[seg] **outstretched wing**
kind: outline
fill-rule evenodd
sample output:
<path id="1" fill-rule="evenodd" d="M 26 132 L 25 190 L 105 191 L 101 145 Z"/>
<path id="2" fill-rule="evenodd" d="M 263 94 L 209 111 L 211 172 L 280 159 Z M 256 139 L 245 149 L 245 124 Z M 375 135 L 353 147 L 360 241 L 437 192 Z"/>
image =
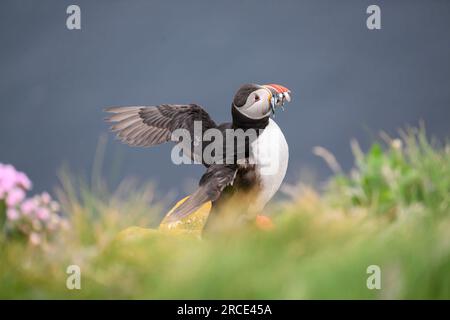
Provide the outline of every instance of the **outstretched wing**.
<path id="1" fill-rule="evenodd" d="M 195 140 L 194 131 L 194 121 L 201 121 L 202 136 L 196 138 L 200 140 L 207 129 L 217 127 L 215 123 L 204 109 L 198 105 L 194 104 L 186 105 L 180 105 L 162 104 L 164 105 L 152 106 L 113 107 L 105 109 L 105 111 L 113 114 L 106 119 L 106 121 L 114 123 L 111 128 L 120 140 L 132 146 L 147 147 L 170 141 L 172 141 L 172 133 L 177 129 L 186 129 L 189 133 L 193 144 Z"/>
<path id="2" fill-rule="evenodd" d="M 181 219 L 189 215 L 197 210 L 205 203 L 209 201 L 216 201 L 225 187 L 232 184 L 236 176 L 237 166 L 233 165 L 215 164 L 210 166 L 200 180 L 198 189 L 184 202 L 171 213 L 167 218 L 170 223 Z"/>

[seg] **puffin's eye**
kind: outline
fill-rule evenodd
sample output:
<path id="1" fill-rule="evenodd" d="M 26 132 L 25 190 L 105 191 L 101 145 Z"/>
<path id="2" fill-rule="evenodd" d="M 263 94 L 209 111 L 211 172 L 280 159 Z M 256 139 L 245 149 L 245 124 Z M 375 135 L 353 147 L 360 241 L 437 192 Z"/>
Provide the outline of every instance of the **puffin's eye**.
<path id="1" fill-rule="evenodd" d="M 259 101 L 260 99 L 259 95 L 255 94 L 255 102 Z"/>

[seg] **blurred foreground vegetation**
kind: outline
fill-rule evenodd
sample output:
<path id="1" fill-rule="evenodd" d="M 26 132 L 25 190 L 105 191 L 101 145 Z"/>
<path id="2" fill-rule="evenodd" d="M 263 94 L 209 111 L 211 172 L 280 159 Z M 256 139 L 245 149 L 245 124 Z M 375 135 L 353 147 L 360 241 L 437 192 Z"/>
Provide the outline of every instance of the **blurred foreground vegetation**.
<path id="1" fill-rule="evenodd" d="M 356 143 L 352 143 L 356 167 L 348 174 L 342 173 L 332 155 L 322 152 L 324 158 L 336 172 L 324 192 L 320 194 L 305 185 L 285 187 L 285 192 L 292 196 L 291 200 L 274 204 L 265 211 L 273 217 L 275 228 L 263 231 L 251 226 L 218 234 L 201 240 L 193 236 L 177 236 L 151 231 L 144 235 L 120 241 L 116 239 L 118 232 L 132 225 L 144 227 L 157 224 L 161 215 L 161 207 L 152 200 L 153 188 L 145 186 L 137 187 L 125 180 L 115 192 L 106 192 L 104 187 L 93 190 L 65 176 L 58 197 L 71 226 L 46 247 L 37 247 L 2 237 L 0 241 L 0 298 L 108 298 L 190 298 L 212 299 L 216 298 L 295 299 L 329 298 L 398 299 L 409 298 L 450 299 L 450 144 L 429 143 L 423 131 L 413 129 L 401 133 L 401 139 L 392 139 L 383 134 L 384 143 L 375 143 L 367 153 L 363 153 Z M 67 290 L 66 285 L 66 267 L 77 264 L 81 269 L 81 290 Z M 366 271 L 371 264 L 381 267 L 381 290 L 369 290 L 365 284 L 369 275 Z"/>

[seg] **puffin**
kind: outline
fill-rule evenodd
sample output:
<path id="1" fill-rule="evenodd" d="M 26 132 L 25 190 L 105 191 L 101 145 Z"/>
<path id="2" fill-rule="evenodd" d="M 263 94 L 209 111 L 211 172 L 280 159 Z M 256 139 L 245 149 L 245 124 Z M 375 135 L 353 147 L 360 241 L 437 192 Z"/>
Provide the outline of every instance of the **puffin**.
<path id="1" fill-rule="evenodd" d="M 279 108 L 284 109 L 284 104 L 291 101 L 291 91 L 284 86 L 277 84 L 262 85 L 250 83 L 239 87 L 231 103 L 231 122 L 217 124 L 199 104 L 165 104 L 149 106 L 122 106 L 105 108 L 109 115 L 105 120 L 111 124 L 110 128 L 119 140 L 128 145 L 136 147 L 148 147 L 168 142 L 174 142 L 183 146 L 183 155 L 205 166 L 205 171 L 199 181 L 197 189 L 171 210 L 165 219 L 170 223 L 177 223 L 192 215 L 206 204 L 210 203 L 210 210 L 204 229 L 209 230 L 216 228 L 220 225 L 220 218 L 223 214 L 223 205 L 234 199 L 243 199 L 238 201 L 245 208 L 244 212 L 239 211 L 237 219 L 241 221 L 249 221 L 260 216 L 264 208 L 280 187 L 287 171 L 289 155 L 288 144 L 282 131 L 273 118 Z M 223 146 L 212 153 L 213 157 L 205 157 L 205 152 L 211 145 L 213 139 L 204 139 L 208 130 L 214 130 L 228 138 L 231 131 L 232 143 L 223 142 Z M 190 139 L 182 139 L 174 133 L 179 132 L 190 135 Z M 244 135 L 244 139 L 239 139 L 239 134 Z"/>

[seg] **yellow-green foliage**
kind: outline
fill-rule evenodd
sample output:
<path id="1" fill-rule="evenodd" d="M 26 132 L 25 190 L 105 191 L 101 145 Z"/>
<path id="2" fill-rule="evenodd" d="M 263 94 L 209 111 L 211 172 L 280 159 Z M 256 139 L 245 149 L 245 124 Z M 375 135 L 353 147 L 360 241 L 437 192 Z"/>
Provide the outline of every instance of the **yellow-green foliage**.
<path id="1" fill-rule="evenodd" d="M 131 187 L 125 183 L 117 193 L 93 192 L 85 188 L 78 189 L 66 179 L 65 191 L 60 193 L 60 199 L 71 222 L 71 229 L 59 237 L 52 246 L 39 249 L 25 244 L 1 239 L 0 297 L 7 298 L 256 298 L 290 299 L 331 298 L 431 298 L 450 299 L 450 149 L 449 145 L 432 146 L 427 142 L 423 133 L 416 134 L 410 133 L 401 140 L 392 140 L 385 149 L 376 143 L 366 155 L 356 150 L 356 167 L 350 175 L 337 174 L 332 180 L 326 192 L 320 195 L 309 187 L 301 187 L 293 200 L 272 205 L 268 210 L 276 223 L 272 231 L 262 231 L 251 226 L 225 231 L 202 240 L 190 235 L 171 235 L 148 229 L 134 237 L 116 238 L 118 232 L 130 226 L 148 227 L 156 224 L 161 209 L 151 201 L 152 189 Z M 71 264 L 79 265 L 82 273 L 81 290 L 67 290 L 66 285 L 66 267 Z M 369 265 L 379 265 L 382 273 L 382 290 L 369 290 L 366 285 L 367 276 L 366 270 Z"/>

